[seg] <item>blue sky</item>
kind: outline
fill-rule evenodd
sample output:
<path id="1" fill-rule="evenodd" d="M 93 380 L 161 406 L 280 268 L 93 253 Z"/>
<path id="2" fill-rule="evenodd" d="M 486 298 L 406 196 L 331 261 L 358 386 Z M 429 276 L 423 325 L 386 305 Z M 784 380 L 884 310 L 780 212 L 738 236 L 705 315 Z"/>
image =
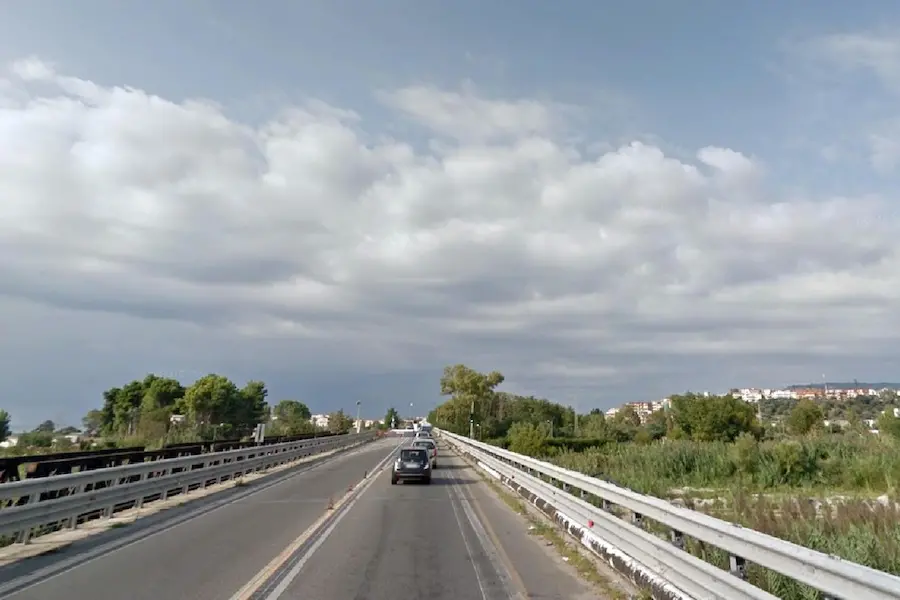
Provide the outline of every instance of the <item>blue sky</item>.
<path id="1" fill-rule="evenodd" d="M 638 140 L 688 164 L 702 147 L 730 148 L 753 160 L 766 175 L 752 193 L 765 195 L 764 204 L 878 196 L 879 203 L 859 210 L 896 219 L 897 169 L 872 169 L 869 140 L 897 117 L 897 97 L 890 88 L 891 50 L 876 57 L 835 41 L 834 35 L 897 41 L 900 5 L 884 2 L 717 2 L 712 0 L 607 2 L 471 1 L 444 2 L 415 0 L 267 2 L 161 0 L 151 3 L 102 1 L 54 2 L 34 0 L 0 7 L 0 64 L 35 56 L 68 76 L 100 85 L 136 88 L 176 103 L 195 98 L 214 100 L 232 122 L 256 129 L 271 121 L 288 105 L 301 105 L 311 98 L 358 113 L 360 125 L 352 128 L 370 145 L 389 135 L 426 156 L 440 137 L 428 123 L 378 96 L 415 85 L 456 92 L 470 85 L 482 99 L 521 98 L 570 106 L 565 125 L 546 136 L 590 156 Z M 334 366 L 328 379 L 298 383 L 280 367 L 270 374 L 278 396 L 317 396 L 322 411 L 337 402 L 326 397 L 368 394 L 380 413 L 393 396 L 428 395 L 444 358 L 436 351 L 433 364 L 409 367 Z M 707 375 L 698 361 L 672 375 L 667 368 L 682 358 L 648 358 L 656 367 L 639 377 L 564 385 L 533 377 L 521 390 L 551 396 L 563 385 L 564 395 L 588 406 L 594 397 L 652 397 L 679 389 L 729 386 L 721 375 Z M 83 398 L 100 395 L 96 381 L 129 377 L 160 368 L 204 371 L 227 363 L 251 374 L 270 369 L 242 356 L 186 367 L 141 352 L 118 357 L 132 366 L 74 376 Z M 37 392 L 42 409 L 74 421 L 93 400 L 80 399 L 69 408 L 55 405 L 58 392 L 2 382 L 8 396 Z M 798 369 L 772 374 L 770 384 L 817 378 L 821 368 L 798 358 Z M 883 353 L 841 373 L 845 377 L 890 379 L 890 372 L 863 366 L 891 361 Z M 61 359 L 51 336 L 29 356 L 50 362 Z M 516 371 L 527 372 L 535 358 L 511 359 L 498 345 L 496 350 Z M 478 302 L 481 289 L 460 281 L 457 289 L 465 301 Z M 757 377 L 729 367 L 716 370 L 747 380 Z M 545 358 L 555 361 L 567 351 L 549 352 Z M 768 358 L 760 362 L 785 365 L 785 360 Z M 832 217 L 855 219 L 853 210 Z"/>

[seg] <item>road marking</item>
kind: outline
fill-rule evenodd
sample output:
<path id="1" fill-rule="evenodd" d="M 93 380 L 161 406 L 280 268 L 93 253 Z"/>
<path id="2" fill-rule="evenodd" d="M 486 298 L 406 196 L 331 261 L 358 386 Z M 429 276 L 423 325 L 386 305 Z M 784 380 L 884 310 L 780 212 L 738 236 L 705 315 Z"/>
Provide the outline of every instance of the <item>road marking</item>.
<path id="1" fill-rule="evenodd" d="M 330 535 L 367 489 L 372 486 L 381 472 L 387 466 L 404 441 L 395 446 L 387 456 L 379 462 L 353 490 L 339 499 L 332 510 L 326 512 L 310 527 L 299 536 L 237 592 L 229 600 L 250 600 L 306 543 L 318 533 L 312 544 L 273 590 L 265 596 L 265 600 L 277 600 L 298 575 L 308 561 Z M 332 523 L 323 531 L 318 531 L 330 518 Z"/>
<path id="2" fill-rule="evenodd" d="M 230 498 L 197 507 L 186 514 L 150 527 L 150 531 L 143 530 L 134 532 L 122 538 L 113 540 L 93 549 L 54 563 L 45 567 L 18 577 L 0 586 L 0 598 L 29 589 L 37 585 L 56 578 L 72 570 L 88 564 L 105 556 L 113 551 L 123 550 L 157 536 L 185 523 L 202 517 L 224 507 L 237 503 L 246 498 L 290 481 L 299 476 L 313 471 L 325 465 L 335 465 L 328 458 L 343 459 L 363 453 L 365 445 L 359 448 L 353 448 L 336 456 L 326 456 L 316 463 L 258 487 L 253 487 Z M 395 450 L 393 448 L 388 456 L 392 456 Z"/>
<path id="3" fill-rule="evenodd" d="M 528 598 L 527 588 L 502 545 L 498 537 L 491 526 L 490 521 L 480 508 L 477 501 L 465 502 L 474 511 L 475 521 L 482 527 L 487 539 L 482 542 L 487 541 L 496 554 L 497 561 L 493 565 L 503 579 L 505 574 L 507 585 L 507 591 L 512 597 L 521 599 Z M 465 500 L 464 491 L 460 486 L 456 492 Z M 458 485 L 456 481 L 457 476 L 453 475 L 454 487 Z M 477 481 L 472 485 L 479 485 L 481 481 Z"/>
<path id="4" fill-rule="evenodd" d="M 459 509 L 457 506 L 457 500 L 453 491 L 455 484 L 451 483 L 450 490 L 447 491 L 450 497 L 452 509 L 456 518 L 461 536 L 470 559 L 483 600 L 488 600 L 488 596 L 485 585 L 485 579 L 477 560 L 475 560 L 475 554 L 469 541 L 466 535 Z M 447 477 L 452 480 L 452 475 Z"/>

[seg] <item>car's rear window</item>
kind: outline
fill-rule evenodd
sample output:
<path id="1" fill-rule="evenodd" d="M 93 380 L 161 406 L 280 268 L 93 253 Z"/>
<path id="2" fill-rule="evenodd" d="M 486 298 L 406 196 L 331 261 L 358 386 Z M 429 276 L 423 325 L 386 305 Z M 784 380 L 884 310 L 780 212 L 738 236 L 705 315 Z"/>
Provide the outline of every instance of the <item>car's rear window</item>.
<path id="1" fill-rule="evenodd" d="M 418 461 L 420 462 L 426 460 L 427 458 L 424 450 L 416 449 L 406 449 L 402 450 L 401 449 L 400 458 L 403 461 Z"/>
<path id="2" fill-rule="evenodd" d="M 434 442 L 430 440 L 417 440 L 413 445 L 417 447 L 425 447 L 430 448 L 434 446 Z"/>

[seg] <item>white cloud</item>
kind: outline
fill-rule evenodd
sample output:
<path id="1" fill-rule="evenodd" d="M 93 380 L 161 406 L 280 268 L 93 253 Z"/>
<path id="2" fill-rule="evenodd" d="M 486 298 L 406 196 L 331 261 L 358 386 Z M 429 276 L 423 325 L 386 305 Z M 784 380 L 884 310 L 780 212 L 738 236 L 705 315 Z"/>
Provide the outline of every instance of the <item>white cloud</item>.
<path id="1" fill-rule="evenodd" d="M 130 87 L 109 88 L 56 71 L 33 59 L 11 68 L 0 104 L 0 284 L 5 334 L 0 340 L 0 358 L 18 356 L 3 375 L 20 377 L 24 337 L 35 360 L 68 350 L 87 362 L 137 360 L 136 376 L 163 363 L 179 369 L 236 368 L 252 376 L 255 369 L 388 373 L 461 361 L 505 371 L 512 381 L 546 395 L 563 384 L 586 389 L 671 376 L 690 357 L 694 375 L 726 357 L 732 377 L 758 376 L 760 355 L 837 356 L 890 352 L 897 345 L 887 334 L 900 325 L 900 267 L 894 197 L 797 197 L 764 191 L 773 187 L 759 161 L 731 148 L 701 148 L 694 164 L 675 159 L 652 145 L 635 142 L 589 158 L 554 135 L 554 108 L 532 100 L 501 101 L 422 88 L 396 92 L 397 106 L 443 134 L 461 133 L 458 146 L 425 152 L 366 130 L 367 122 L 353 111 L 314 102 L 285 111 L 257 129 L 229 120 L 215 104 L 196 100 L 178 104 Z M 775 380 L 788 371 L 789 360 L 771 362 Z M 97 391 L 119 381 L 96 381 Z"/>
<path id="2" fill-rule="evenodd" d="M 377 95 L 385 104 L 404 113 L 410 118 L 439 134 L 466 141 L 482 141 L 549 133 L 562 126 L 567 118 L 575 112 L 573 107 L 529 99 L 507 100 L 488 100 L 479 96 L 473 84 L 467 81 L 459 92 L 442 90 L 432 86 L 412 86 L 389 92 L 382 91 Z"/>
<path id="3" fill-rule="evenodd" d="M 880 79 L 885 86 L 900 94 L 900 34 L 896 33 L 887 34 L 878 32 L 849 32 L 822 36 L 811 40 L 808 47 L 810 51 L 833 64 L 848 70 L 867 69 Z"/>

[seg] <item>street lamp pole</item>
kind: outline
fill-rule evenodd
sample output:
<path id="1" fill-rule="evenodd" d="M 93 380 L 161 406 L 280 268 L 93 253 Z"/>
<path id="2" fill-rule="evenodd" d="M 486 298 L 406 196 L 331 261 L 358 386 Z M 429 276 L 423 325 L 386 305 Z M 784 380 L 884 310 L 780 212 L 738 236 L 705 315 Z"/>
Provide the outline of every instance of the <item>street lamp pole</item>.
<path id="1" fill-rule="evenodd" d="M 361 401 L 357 401 L 356 404 L 357 408 L 356 423 L 356 432 L 358 435 L 361 431 L 360 409 L 361 405 Z"/>

